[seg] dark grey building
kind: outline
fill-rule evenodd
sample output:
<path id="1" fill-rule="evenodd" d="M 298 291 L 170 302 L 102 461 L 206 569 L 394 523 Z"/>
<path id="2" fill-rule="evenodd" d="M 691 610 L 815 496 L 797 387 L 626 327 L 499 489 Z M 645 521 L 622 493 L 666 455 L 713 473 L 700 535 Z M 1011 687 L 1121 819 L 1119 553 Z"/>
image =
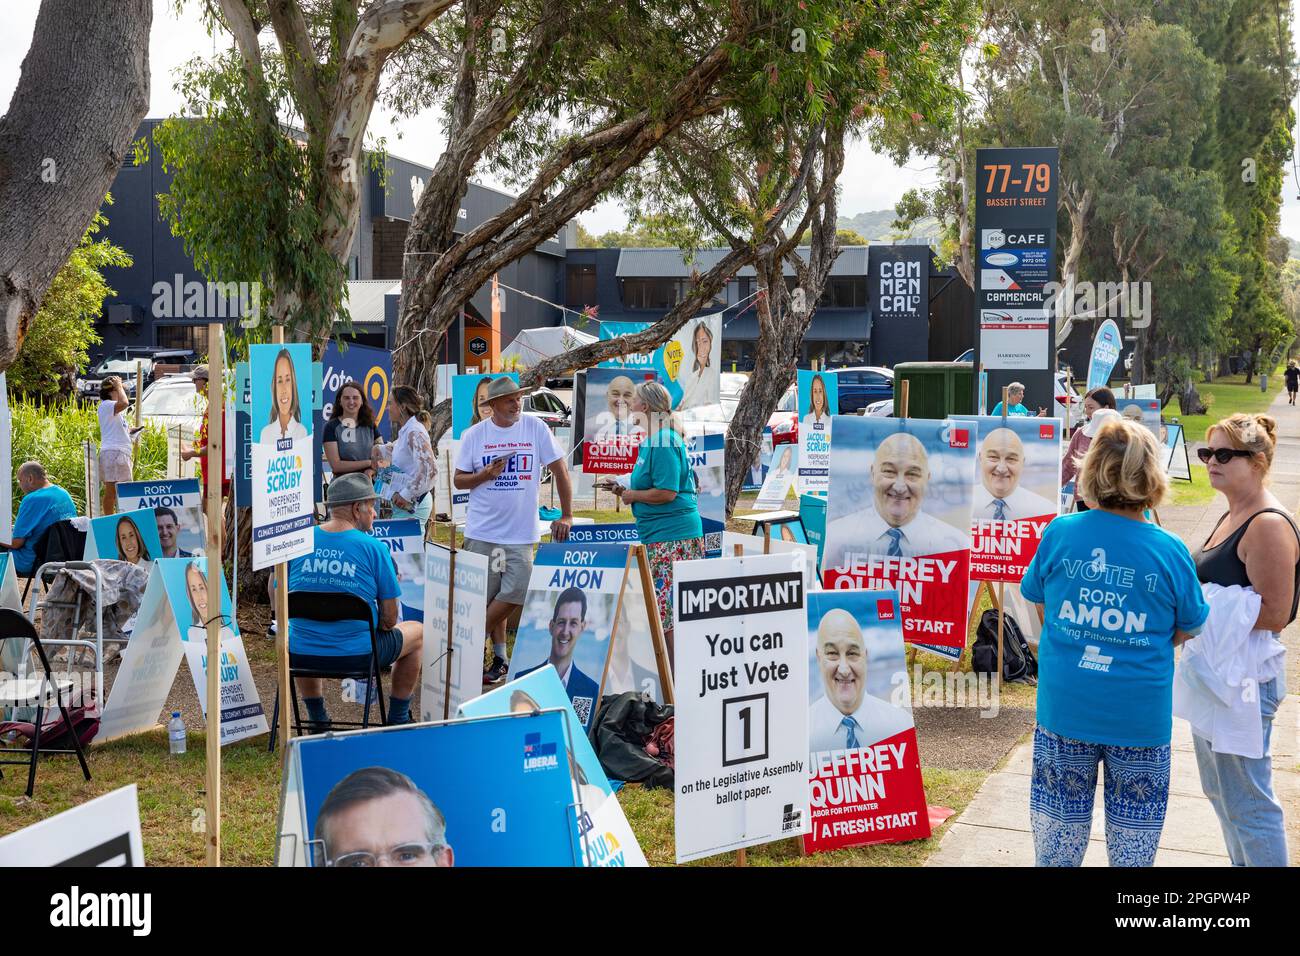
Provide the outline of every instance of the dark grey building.
<path id="1" fill-rule="evenodd" d="M 807 368 L 813 359 L 832 367 L 857 364 L 887 365 L 921 358 L 950 359 L 973 344 L 973 312 L 965 282 L 935 268 L 915 246 L 846 247 L 836 262 L 801 349 L 800 365 Z M 239 314 L 211 291 L 158 211 L 157 195 L 167 192 L 171 177 L 163 171 L 160 150 L 151 147 L 148 162 L 137 167 L 128 159 L 112 184 L 114 204 L 103 209 L 110 222 L 102 234 L 133 256 L 133 267 L 109 273 L 116 294 L 107 300 L 98 328 L 103 340 L 95 358 L 127 345 L 206 350 L 203 328 L 211 321 Z M 572 248 L 566 230 L 500 271 L 504 307 L 500 341 L 504 349 L 521 330 L 575 322 L 550 302 L 577 310 L 596 305 L 600 320 L 653 322 L 667 312 L 689 291 L 692 271 L 705 272 L 725 254 L 721 249 L 702 249 L 688 265 L 679 249 Z M 384 175 L 369 169 L 361 199 L 360 222 L 349 260 L 348 304 L 356 342 L 394 349 L 405 241 L 418 198 L 432 169 L 389 154 Z M 754 269 L 742 268 L 701 314 L 724 312 L 723 368 L 752 369 L 757 339 Z M 490 286 L 483 286 L 468 303 L 440 349 L 451 362 L 464 363 L 464 341 L 491 316 Z M 504 210 L 515 197 L 471 183 L 460 210 L 458 233 L 463 233 Z M 882 278 L 882 268 L 892 274 L 894 260 L 913 262 L 907 281 Z M 150 140 L 160 120 L 145 120 L 137 134 Z M 794 274 L 788 269 L 785 281 L 794 287 Z"/>
<path id="2" fill-rule="evenodd" d="M 136 167 L 129 156 L 111 187 L 114 203 L 102 209 L 110 222 L 101 234 L 132 255 L 131 268 L 111 271 L 108 280 L 117 293 L 108 299 L 97 327 L 104 341 L 96 350 L 100 356 L 127 345 L 206 349 L 203 328 L 213 319 L 227 318 L 236 311 L 207 290 L 204 280 L 160 214 L 156 197 L 168 190 L 171 177 L 163 170 L 160 149 L 150 148 L 148 162 Z M 405 240 L 418 196 L 431 172 L 430 168 L 389 154 L 383 184 L 378 170 L 369 170 L 361 199 L 360 221 L 349 262 L 349 309 L 356 341 L 381 347 L 393 348 Z M 559 313 L 552 307 L 509 291 L 517 288 L 554 303 L 563 295 L 562 268 L 565 252 L 563 233 L 500 271 L 500 281 L 505 287 L 501 335 L 502 346 L 512 340 L 520 329 L 559 324 Z M 489 188 L 471 184 L 460 209 L 458 232 L 465 232 L 504 209 L 514 197 Z M 490 287 L 484 286 L 465 307 L 465 322 L 472 326 L 490 316 Z M 150 119 L 142 123 L 137 136 L 152 139 L 153 128 L 162 121 Z M 451 329 L 450 355 L 459 355 L 459 326 Z"/>

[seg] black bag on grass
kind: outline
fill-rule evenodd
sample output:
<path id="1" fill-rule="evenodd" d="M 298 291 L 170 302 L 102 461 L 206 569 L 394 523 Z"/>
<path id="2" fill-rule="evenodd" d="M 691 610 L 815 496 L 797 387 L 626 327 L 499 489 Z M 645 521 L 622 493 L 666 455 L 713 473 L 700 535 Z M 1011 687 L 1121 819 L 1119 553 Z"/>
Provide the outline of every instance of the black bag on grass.
<path id="1" fill-rule="evenodd" d="M 1037 675 L 1037 661 L 1013 616 L 1005 615 L 1003 623 L 1003 681 L 1035 683 Z M 993 674 L 997 668 L 997 648 L 998 614 L 997 609 L 989 609 L 982 614 L 977 630 L 976 640 L 972 648 L 972 670 L 977 673 Z"/>

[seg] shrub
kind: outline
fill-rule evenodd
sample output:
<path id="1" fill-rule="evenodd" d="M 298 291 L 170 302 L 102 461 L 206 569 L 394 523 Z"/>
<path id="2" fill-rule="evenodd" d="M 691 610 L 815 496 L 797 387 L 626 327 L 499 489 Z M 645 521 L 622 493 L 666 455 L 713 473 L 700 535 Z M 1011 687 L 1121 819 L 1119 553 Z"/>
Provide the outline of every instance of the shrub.
<path id="1" fill-rule="evenodd" d="M 83 443 L 92 442 L 92 453 L 98 452 L 99 426 L 94 405 L 59 403 L 43 407 L 29 400 L 17 400 L 11 405 L 12 429 L 13 500 L 16 511 L 21 495 L 17 480 L 17 467 L 27 460 L 38 460 L 45 468 L 50 481 L 65 488 L 74 500 L 79 514 L 86 514 L 85 487 L 85 454 Z M 167 438 L 165 430 L 156 426 L 147 425 L 137 446 L 134 463 L 134 479 L 152 480 L 165 478 L 167 461 Z M 98 496 L 98 488 L 91 492 Z"/>

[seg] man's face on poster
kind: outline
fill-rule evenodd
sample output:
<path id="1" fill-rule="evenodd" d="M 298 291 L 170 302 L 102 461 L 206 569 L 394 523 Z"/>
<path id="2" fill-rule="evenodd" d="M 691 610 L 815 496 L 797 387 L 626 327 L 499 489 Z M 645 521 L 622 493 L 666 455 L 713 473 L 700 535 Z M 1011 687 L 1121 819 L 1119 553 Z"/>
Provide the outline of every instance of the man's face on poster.
<path id="1" fill-rule="evenodd" d="M 556 606 L 549 628 L 551 637 L 551 651 L 550 662 L 562 672 L 571 660 L 579 638 L 587 626 L 581 602 L 577 601 L 568 601 Z"/>
<path id="2" fill-rule="evenodd" d="M 865 645 L 860 629 L 855 620 L 845 612 L 838 615 L 832 612 L 823 619 L 818 631 L 817 656 L 826 696 L 839 712 L 847 716 L 852 715 L 860 706 L 864 696 L 867 667 Z"/>
<path id="3" fill-rule="evenodd" d="M 175 557 L 177 550 L 177 539 L 178 527 L 176 519 L 170 513 L 156 514 L 159 539 L 163 557 Z"/>
<path id="4" fill-rule="evenodd" d="M 929 477 L 927 456 L 919 440 L 910 435 L 900 433 L 888 437 L 880 444 L 871 468 L 875 506 L 882 519 L 892 527 L 903 527 L 913 519 L 919 510 L 926 493 Z"/>
<path id="5" fill-rule="evenodd" d="M 454 864 L 452 848 L 444 846 L 427 849 L 429 841 L 428 818 L 418 796 L 409 792 L 399 792 L 351 804 L 333 815 L 328 822 L 326 848 L 328 858 L 338 866 L 450 867 Z M 353 854 L 370 854 L 368 858 Z"/>
<path id="6" fill-rule="evenodd" d="M 607 388 L 606 396 L 608 409 L 615 420 L 627 421 L 630 417 L 632 400 L 635 390 L 631 378 L 624 376 L 617 376 L 611 380 Z"/>
<path id="7" fill-rule="evenodd" d="M 981 479 L 984 487 L 994 498 L 1005 499 L 1015 491 L 1019 484 L 1025 461 L 1023 444 L 1018 436 L 1009 428 L 998 428 L 989 433 L 981 445 L 980 460 Z"/>

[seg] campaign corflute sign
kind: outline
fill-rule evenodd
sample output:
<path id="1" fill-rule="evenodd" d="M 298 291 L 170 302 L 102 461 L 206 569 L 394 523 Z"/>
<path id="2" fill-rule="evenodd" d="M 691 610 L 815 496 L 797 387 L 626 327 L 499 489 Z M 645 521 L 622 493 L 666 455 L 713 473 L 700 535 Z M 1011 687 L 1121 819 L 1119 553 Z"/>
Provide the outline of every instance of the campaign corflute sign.
<path id="1" fill-rule="evenodd" d="M 809 747 L 810 829 L 804 839 L 806 849 L 813 852 L 849 846 L 927 838 L 930 831 L 915 732 L 896 594 L 888 591 L 821 591 L 807 596 L 807 622 L 809 637 Z"/>
<path id="2" fill-rule="evenodd" d="M 831 465 L 822 564 L 823 585 L 827 590 L 855 588 L 898 591 L 904 640 L 945 646 L 964 647 L 967 625 L 967 588 L 969 579 L 972 485 L 979 426 L 974 422 L 836 416 L 836 454 Z"/>
<path id="3" fill-rule="evenodd" d="M 1062 426 L 1059 419 L 1013 416 L 1007 418 L 954 416 L 954 422 L 974 422 L 978 428 L 977 478 L 972 505 L 971 580 L 1019 582 L 1036 551 L 1046 525 L 1060 513 L 1059 475 L 1062 452 Z"/>

